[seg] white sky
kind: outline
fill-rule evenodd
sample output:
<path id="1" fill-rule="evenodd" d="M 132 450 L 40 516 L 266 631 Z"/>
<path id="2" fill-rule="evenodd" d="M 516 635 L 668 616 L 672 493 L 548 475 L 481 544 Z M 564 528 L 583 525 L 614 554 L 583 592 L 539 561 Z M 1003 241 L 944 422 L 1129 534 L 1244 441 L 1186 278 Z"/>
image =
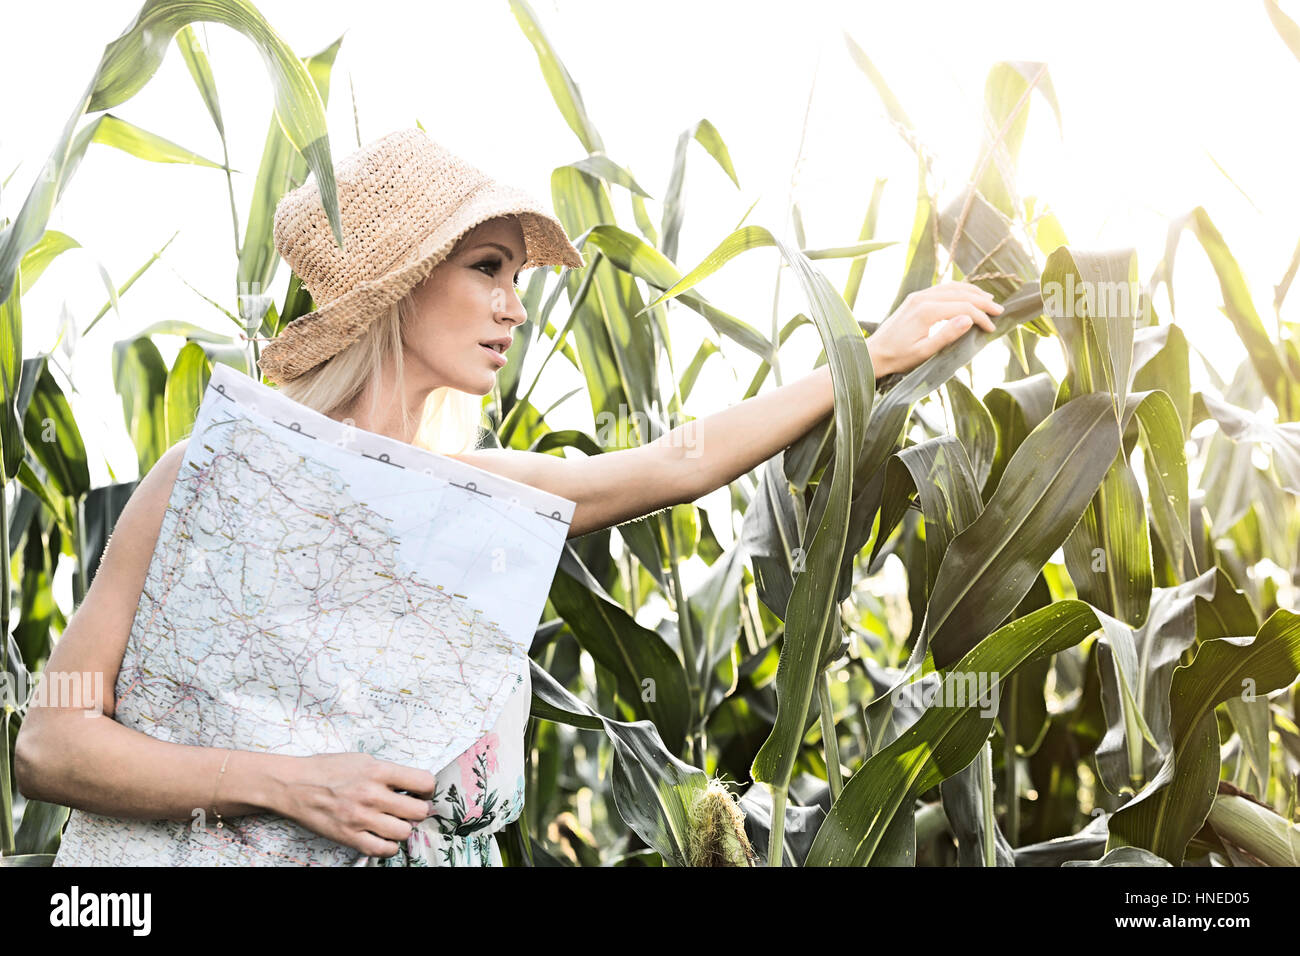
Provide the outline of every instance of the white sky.
<path id="1" fill-rule="evenodd" d="M 713 122 L 728 145 L 742 188 L 738 191 L 699 146 L 693 146 L 687 169 L 687 205 L 678 263 L 686 271 L 727 235 L 756 198 L 749 220 L 780 233 L 810 85 L 819 65 L 802 169 L 796 186 L 811 247 L 855 241 L 875 178 L 888 177 L 877 235 L 901 244 L 871 257 L 856 314 L 881 319 L 896 293 L 915 203 L 915 162 L 845 50 L 844 29 L 872 56 L 939 161 L 946 205 L 975 163 L 985 75 L 998 59 L 1047 61 L 1063 113 L 1064 143 L 1043 98 L 1034 97 L 1018 182 L 1024 194 L 1039 194 L 1056 210 L 1072 243 L 1086 250 L 1135 246 L 1144 282 L 1162 255 L 1168 218 L 1204 204 L 1245 270 L 1266 328 L 1275 329 L 1271 297 L 1300 234 L 1290 106 L 1300 88 L 1300 65 L 1277 36 L 1261 3 L 1096 1 L 1084 7 L 1027 2 L 764 2 L 536 0 L 534 9 L 577 83 L 611 158 L 629 168 L 656 200 L 664 195 L 679 131 L 702 117 Z M 550 203 L 549 173 L 585 154 L 554 106 L 531 48 L 504 2 L 259 1 L 256 6 L 299 56 L 316 52 L 347 31 L 333 74 L 329 118 L 335 159 L 356 148 L 348 80 L 352 81 L 364 141 L 420 120 L 433 137 L 478 166 Z M 96 261 L 120 284 L 179 228 L 180 234 L 159 263 L 122 299 L 123 319 L 108 314 L 79 346 L 73 360 L 74 410 L 89 448 L 93 483 L 134 478 L 137 469 L 109 372 L 112 342 L 163 318 L 181 318 L 228 334 L 234 327 L 176 276 L 234 310 L 235 260 L 225 176 L 218 170 L 146 163 L 104 146 L 92 146 L 50 222 L 87 247 L 62 256 L 25 300 L 24 355 L 50 348 L 64 303 L 83 328 L 106 299 Z M 14 216 L 103 49 L 137 14 L 138 0 L 9 5 L 0 37 L 0 179 L 22 164 L 0 201 L 0 214 Z M 242 229 L 272 105 L 265 69 L 250 43 L 219 24 L 200 32 L 219 84 Z M 221 160 L 220 141 L 175 46 L 148 87 L 112 112 L 212 159 Z M 1227 376 L 1239 357 L 1207 259 L 1188 235 L 1178 255 L 1179 322 Z M 700 288 L 714 303 L 765 331 L 770 328 L 776 252 L 750 251 Z M 714 358 L 688 406 L 698 416 L 739 400 L 756 360 L 727 341 L 723 353 L 741 371 L 736 379 Z M 684 307 L 670 312 L 678 367 L 687 364 L 708 325 Z M 787 381 L 809 370 L 817 351 L 814 331 L 803 329 L 784 365 Z M 581 383 L 551 364 L 539 407 Z M 789 276 L 782 283 L 781 324 L 807 306 Z M 552 425 L 592 427 L 580 393 Z M 635 229 L 625 191 L 614 191 L 624 228 Z M 823 271 L 841 288 L 848 265 L 823 262 Z M 282 264 L 272 290 L 279 304 L 289 273 Z M 159 339 L 168 362 L 183 343 Z M 1300 2 L 1285 0 L 1283 10 L 1300 20 Z M 1283 313 L 1296 321 L 1298 291 Z M 1240 190 L 1214 167 L 1210 154 L 1229 172 Z"/>

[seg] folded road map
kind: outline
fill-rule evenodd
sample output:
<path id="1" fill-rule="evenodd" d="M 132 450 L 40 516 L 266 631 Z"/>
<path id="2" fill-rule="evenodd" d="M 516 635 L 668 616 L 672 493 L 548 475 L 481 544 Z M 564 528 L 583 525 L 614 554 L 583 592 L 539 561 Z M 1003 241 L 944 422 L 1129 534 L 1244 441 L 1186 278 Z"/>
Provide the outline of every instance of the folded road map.
<path id="1" fill-rule="evenodd" d="M 116 683 L 116 721 L 174 743 L 293 755 L 357 751 L 438 773 L 493 728 L 509 701 L 526 721 L 530 691 L 528 653 L 575 509 L 568 500 L 401 442 L 334 421 L 223 364 L 214 366 L 167 508 Z M 194 821 L 129 821 L 73 810 L 55 865 L 348 864 L 360 854 L 274 814 L 251 814 L 215 828 L 210 807 L 196 807 Z"/>

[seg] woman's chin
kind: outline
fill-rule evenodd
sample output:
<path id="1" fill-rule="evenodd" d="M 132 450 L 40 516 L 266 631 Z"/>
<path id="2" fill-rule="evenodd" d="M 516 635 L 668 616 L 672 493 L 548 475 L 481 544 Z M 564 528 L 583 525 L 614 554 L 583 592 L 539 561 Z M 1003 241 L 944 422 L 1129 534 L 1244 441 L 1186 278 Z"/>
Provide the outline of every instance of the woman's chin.
<path id="1" fill-rule="evenodd" d="M 455 384 L 449 383 L 452 388 L 469 395 L 481 397 L 489 394 L 493 389 L 495 382 L 495 378 L 490 376 L 472 381 L 462 381 Z"/>
<path id="2" fill-rule="evenodd" d="M 442 384 L 461 392 L 472 395 L 485 396 L 493 390 L 496 382 L 495 371 L 487 370 L 482 374 L 461 375 L 454 378 L 441 378 Z"/>

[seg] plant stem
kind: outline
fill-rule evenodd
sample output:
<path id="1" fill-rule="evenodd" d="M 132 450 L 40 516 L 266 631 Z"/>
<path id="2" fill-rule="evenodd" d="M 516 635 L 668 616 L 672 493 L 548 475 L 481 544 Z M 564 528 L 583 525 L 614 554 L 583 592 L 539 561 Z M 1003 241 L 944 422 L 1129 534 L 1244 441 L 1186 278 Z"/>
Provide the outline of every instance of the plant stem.
<path id="1" fill-rule="evenodd" d="M 767 866 L 783 866 L 783 842 L 784 820 L 788 781 L 783 781 L 778 784 L 769 784 L 771 795 L 772 811 L 769 832 L 770 837 L 768 849 Z"/>
<path id="2" fill-rule="evenodd" d="M 639 577 L 636 559 L 629 548 L 625 550 L 625 554 L 629 575 L 629 598 L 631 606 L 631 613 L 634 617 L 640 608 Z"/>
<path id="3" fill-rule="evenodd" d="M 73 529 L 75 537 L 74 542 L 77 556 L 76 565 L 76 586 L 74 590 L 74 610 L 78 607 L 85 596 L 89 586 L 87 575 L 87 570 L 84 511 L 85 501 L 84 497 L 79 497 L 74 506 L 73 517 L 74 524 Z"/>
<path id="4" fill-rule="evenodd" d="M 748 600 L 747 589 L 743 581 L 738 585 L 739 591 L 739 605 L 742 628 L 748 655 L 752 655 L 758 652 L 760 646 L 760 642 L 756 631 L 758 624 L 753 618 Z"/>
<path id="5" fill-rule="evenodd" d="M 1143 748 L 1144 739 L 1133 710 L 1134 706 L 1121 688 L 1121 700 L 1125 724 L 1125 731 L 1128 756 L 1130 781 L 1135 793 L 1141 790 L 1144 781 Z"/>
<path id="6" fill-rule="evenodd" d="M 15 707 L 6 696 L 3 705 L 3 715 L 0 719 L 0 852 L 11 856 L 15 851 L 15 837 L 13 823 L 12 784 L 9 724 Z M 0 674 L 8 676 L 9 670 L 10 572 L 8 502 L 7 476 L 0 469 L 0 540 L 3 544 L 5 558 L 0 576 L 0 646 Z M 3 443 L 0 441 L 0 460 L 3 460 Z"/>
<path id="7" fill-rule="evenodd" d="M 996 867 L 996 841 L 994 835 L 995 820 L 994 815 L 994 796 L 992 766 L 992 749 L 991 742 L 986 742 L 980 753 L 980 767 L 983 820 L 982 836 L 984 856 L 984 866 L 989 867 Z"/>
<path id="8" fill-rule="evenodd" d="M 697 658 L 695 641 L 688 600 L 680 577 L 674 527 L 670 516 L 660 518 L 667 544 L 674 605 L 676 611 L 687 680 L 688 701 L 692 715 L 688 736 L 692 749 L 692 759 L 696 766 L 704 769 L 702 747 L 698 735 L 702 729 L 699 724 L 702 707 L 701 678 L 696 668 Z"/>
<path id="9" fill-rule="evenodd" d="M 830 692 L 830 674 L 824 671 L 818 683 L 818 697 L 821 708 L 820 723 L 823 741 L 824 757 L 826 763 L 832 803 L 839 799 L 842 787 L 841 771 L 838 750 L 838 741 Z"/>
<path id="10" fill-rule="evenodd" d="M 233 189 L 233 180 L 231 174 L 226 136 L 222 132 L 220 136 L 223 150 L 223 160 L 227 182 L 233 229 L 236 261 L 240 260 L 242 256 L 238 216 Z"/>
<path id="11" fill-rule="evenodd" d="M 1016 760 L 1016 746 L 1015 742 L 1018 717 L 1016 705 L 1017 678 L 1014 674 L 1009 681 L 1008 719 L 1003 727 L 1004 735 L 1004 763 L 1005 785 L 1007 797 L 1006 826 L 1006 836 L 1013 848 L 1018 842 L 1019 818 L 1018 785 L 1018 768 Z"/>

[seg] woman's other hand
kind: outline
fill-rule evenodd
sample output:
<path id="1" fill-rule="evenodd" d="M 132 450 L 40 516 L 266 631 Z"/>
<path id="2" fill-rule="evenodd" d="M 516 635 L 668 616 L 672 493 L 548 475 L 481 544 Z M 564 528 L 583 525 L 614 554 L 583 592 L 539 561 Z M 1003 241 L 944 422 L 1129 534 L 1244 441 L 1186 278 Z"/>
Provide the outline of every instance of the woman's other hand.
<path id="1" fill-rule="evenodd" d="M 414 825 L 431 815 L 431 800 L 398 792 L 432 794 L 436 781 L 434 773 L 378 759 L 366 753 L 329 753 L 293 758 L 272 809 L 309 830 L 372 857 L 392 857 L 409 836 Z"/>
<path id="2" fill-rule="evenodd" d="M 868 339 L 876 379 L 889 374 L 909 371 L 963 335 L 973 322 L 988 332 L 996 329 L 990 315 L 998 315 L 1004 310 L 989 293 L 968 282 L 948 282 L 909 294 L 894 313 L 888 317 Z"/>

